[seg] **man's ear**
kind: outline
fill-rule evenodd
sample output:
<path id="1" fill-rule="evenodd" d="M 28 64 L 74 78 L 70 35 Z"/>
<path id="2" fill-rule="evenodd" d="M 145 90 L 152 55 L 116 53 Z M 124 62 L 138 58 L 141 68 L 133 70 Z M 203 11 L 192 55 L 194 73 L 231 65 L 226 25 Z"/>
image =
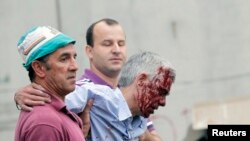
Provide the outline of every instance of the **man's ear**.
<path id="1" fill-rule="evenodd" d="M 137 84 L 136 82 L 137 86 L 141 87 L 145 85 L 148 81 L 148 75 L 145 73 L 140 73 L 136 78 Z"/>
<path id="2" fill-rule="evenodd" d="M 91 45 L 86 45 L 85 47 L 85 51 L 88 57 L 89 58 L 93 58 L 93 51 L 92 53 L 93 47 L 89 46 Z"/>
<path id="3" fill-rule="evenodd" d="M 44 65 L 40 62 L 36 60 L 32 62 L 31 67 L 33 68 L 34 72 L 36 75 L 36 76 L 41 77 L 45 77 L 46 73 L 45 74 L 46 70 L 46 69 Z"/>

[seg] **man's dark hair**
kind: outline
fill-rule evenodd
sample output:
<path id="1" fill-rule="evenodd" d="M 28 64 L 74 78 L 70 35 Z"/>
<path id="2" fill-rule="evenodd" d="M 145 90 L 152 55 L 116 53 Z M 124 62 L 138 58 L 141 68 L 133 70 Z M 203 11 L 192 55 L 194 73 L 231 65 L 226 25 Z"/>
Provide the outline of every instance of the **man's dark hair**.
<path id="1" fill-rule="evenodd" d="M 102 19 L 96 22 L 91 25 L 90 26 L 87 30 L 86 37 L 86 41 L 87 45 L 91 46 L 92 47 L 94 46 L 93 31 L 96 24 L 101 22 L 105 22 L 106 24 L 112 26 L 110 25 L 115 25 L 120 24 L 115 20 L 107 18 L 103 19 Z"/>
<path id="2" fill-rule="evenodd" d="M 49 70 L 50 68 L 51 67 L 47 64 L 48 58 L 49 55 L 46 55 L 37 59 L 36 60 L 44 64 L 45 64 L 46 69 Z M 30 81 L 33 82 L 35 78 L 35 73 L 33 68 L 32 67 L 31 65 L 29 69 L 28 68 L 28 73 Z"/>

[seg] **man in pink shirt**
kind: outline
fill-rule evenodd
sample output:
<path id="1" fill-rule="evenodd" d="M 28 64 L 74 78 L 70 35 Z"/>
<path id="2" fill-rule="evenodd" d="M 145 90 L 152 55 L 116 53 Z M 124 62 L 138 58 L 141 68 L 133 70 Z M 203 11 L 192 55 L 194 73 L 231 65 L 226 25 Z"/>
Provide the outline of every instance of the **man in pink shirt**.
<path id="1" fill-rule="evenodd" d="M 64 103 L 64 99 L 66 95 L 75 90 L 76 72 L 78 68 L 76 61 L 76 51 L 74 46 L 75 40 L 51 27 L 47 26 L 40 26 L 31 29 L 22 35 L 18 43 L 18 50 L 24 61 L 23 65 L 26 69 L 28 71 L 31 82 L 41 85 L 46 93 L 50 95 L 51 99 L 51 103 L 47 103 L 43 106 L 37 106 L 30 112 L 21 111 L 16 127 L 15 134 L 15 141 L 84 141 L 84 137 L 82 131 L 82 122 L 79 117 L 67 109 Z"/>

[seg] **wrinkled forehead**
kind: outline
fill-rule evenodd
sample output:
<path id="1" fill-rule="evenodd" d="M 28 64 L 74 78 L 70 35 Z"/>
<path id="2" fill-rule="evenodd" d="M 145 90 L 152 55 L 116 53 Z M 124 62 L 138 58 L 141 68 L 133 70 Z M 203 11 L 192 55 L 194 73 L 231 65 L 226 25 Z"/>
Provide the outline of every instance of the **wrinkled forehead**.
<path id="1" fill-rule="evenodd" d="M 158 88 L 159 88 L 163 90 L 163 89 L 169 91 L 170 91 L 170 88 L 173 82 L 174 82 L 175 76 L 175 75 L 172 69 L 164 67 L 159 67 L 157 70 L 156 74 L 153 76 L 152 81 L 151 81 L 153 85 L 154 85 Z"/>
<path id="2" fill-rule="evenodd" d="M 157 68 L 156 72 L 153 77 L 162 77 L 166 79 L 167 78 L 171 78 L 173 81 L 175 78 L 175 71 L 172 69 L 168 67 L 162 66 L 161 66 Z"/>
<path id="3" fill-rule="evenodd" d="M 56 57 L 65 56 L 76 56 L 77 55 L 75 47 L 73 44 L 69 44 L 65 46 L 56 50 L 56 51 L 50 54 L 50 56 Z"/>

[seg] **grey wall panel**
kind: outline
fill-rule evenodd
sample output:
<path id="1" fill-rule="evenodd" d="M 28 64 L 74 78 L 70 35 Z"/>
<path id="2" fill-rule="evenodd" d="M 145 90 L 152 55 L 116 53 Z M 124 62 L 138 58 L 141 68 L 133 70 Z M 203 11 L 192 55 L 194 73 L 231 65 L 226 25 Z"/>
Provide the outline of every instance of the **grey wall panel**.
<path id="1" fill-rule="evenodd" d="M 88 61 L 83 51 L 83 47 L 85 44 L 85 33 L 88 26 L 93 22 L 102 18 L 109 17 L 118 20 L 123 26 L 127 35 L 128 51 L 129 56 L 137 52 L 144 50 L 153 51 L 158 53 L 171 61 L 176 68 L 177 76 L 176 82 L 173 86 L 171 94 L 167 99 L 167 105 L 155 113 L 153 117 L 157 130 L 164 140 L 177 141 L 191 141 L 196 139 L 199 135 L 200 131 L 191 133 L 191 126 L 192 108 L 195 103 L 208 100 L 222 100 L 250 94 L 250 89 L 249 85 L 250 77 L 250 66 L 247 64 L 250 59 L 249 50 L 250 40 L 250 19 L 249 10 L 250 2 L 246 0 L 199 0 L 201 1 L 193 0 L 188 1 L 184 0 L 160 0 L 156 1 L 144 0 L 129 0 L 125 1 L 109 0 L 102 1 L 96 0 L 53 1 L 49 0 L 42 0 L 34 1 L 30 0 L 22 1 L 12 1 L 2 0 L 0 3 L 0 35 L 1 39 L 0 46 L 0 61 L 1 65 L 0 74 L 0 95 L 9 95 L 0 102 L 11 107 L 9 114 L 12 115 L 12 119 L 1 129 L 0 136 L 9 136 L 5 139 L 12 139 L 11 134 L 13 130 L 18 113 L 15 109 L 13 102 L 13 94 L 16 89 L 28 83 L 29 83 L 27 75 L 21 65 L 21 61 L 16 49 L 16 42 L 21 33 L 32 25 L 43 24 L 51 25 L 76 38 L 77 42 L 79 69 L 78 76 L 81 74 L 84 68 L 88 67 Z M 4 123 L 7 119 L 2 116 L 6 110 L 0 108 L 0 123 Z"/>

